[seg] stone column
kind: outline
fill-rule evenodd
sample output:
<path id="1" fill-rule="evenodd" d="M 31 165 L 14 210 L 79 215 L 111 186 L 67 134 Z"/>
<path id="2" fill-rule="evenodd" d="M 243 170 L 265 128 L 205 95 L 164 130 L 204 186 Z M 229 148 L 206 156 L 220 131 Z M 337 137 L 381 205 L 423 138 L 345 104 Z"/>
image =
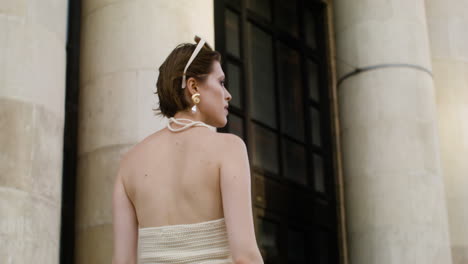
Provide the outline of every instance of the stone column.
<path id="1" fill-rule="evenodd" d="M 420 264 L 451 264 L 451 260 L 443 179 L 440 164 L 435 100 L 424 1 L 388 0 L 384 1 L 355 0 L 335 0 L 335 26 L 338 76 L 339 80 L 338 92 L 343 160 L 343 167 L 350 264 L 399 264 L 403 263 Z"/>
<path id="2" fill-rule="evenodd" d="M 0 263 L 58 263 L 59 255 L 63 138 L 65 89 L 67 2 L 54 0 L 30 1 L 5 0 L 0 2 L 0 187 Z"/>
<path id="3" fill-rule="evenodd" d="M 464 0 L 450 0 L 446 1 L 426 0 L 429 33 L 431 46 L 438 115 L 439 130 L 441 145 L 441 158 L 445 181 L 450 233 L 453 264 L 463 264 L 468 263 L 468 131 L 468 36 L 467 32 L 468 24 L 468 2 Z"/>
<path id="4" fill-rule="evenodd" d="M 154 92 L 160 64 L 179 43 L 186 42 L 194 43 L 193 38 L 196 33 L 213 45 L 214 33 L 213 1 L 209 0 L 194 1 L 190 0 L 173 1 L 157 0 L 124 0 L 114 1 L 83 0 L 82 16 L 81 84 L 80 88 L 78 169 L 77 190 L 76 263 L 108 263 L 112 256 L 112 192 L 114 179 L 121 155 L 141 139 L 160 129 L 166 124 L 164 120 L 154 117 L 152 108 L 156 106 L 157 98 Z"/>

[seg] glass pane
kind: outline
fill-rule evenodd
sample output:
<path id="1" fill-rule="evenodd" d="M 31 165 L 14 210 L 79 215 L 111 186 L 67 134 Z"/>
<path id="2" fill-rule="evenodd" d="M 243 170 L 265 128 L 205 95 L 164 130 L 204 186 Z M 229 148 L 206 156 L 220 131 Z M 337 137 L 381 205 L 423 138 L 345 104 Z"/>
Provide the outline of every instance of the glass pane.
<path id="1" fill-rule="evenodd" d="M 255 148 L 253 155 L 253 164 L 256 166 L 274 173 L 278 174 L 279 171 L 278 166 L 278 151 L 277 138 L 276 134 L 270 131 L 255 124 L 253 124 L 253 139 Z"/>
<path id="2" fill-rule="evenodd" d="M 235 106 L 239 108 L 242 108 L 242 96 L 241 85 L 242 81 L 241 76 L 241 70 L 239 66 L 233 64 L 228 62 L 226 65 L 227 69 L 227 88 L 231 94 L 232 98 L 229 104 Z"/>
<path id="3" fill-rule="evenodd" d="M 303 185 L 307 185 L 307 179 L 306 154 L 305 147 L 301 145 L 286 139 L 284 139 L 283 150 L 283 157 L 284 171 L 285 177 L 295 182 Z"/>
<path id="4" fill-rule="evenodd" d="M 239 38 L 239 16 L 235 13 L 227 9 L 226 9 L 225 13 L 226 41 L 227 51 L 231 54 L 239 58 L 240 57 Z"/>
<path id="5" fill-rule="evenodd" d="M 280 43 L 278 46 L 278 68 L 280 93 L 281 97 L 280 104 L 281 106 L 282 128 L 285 133 L 301 141 L 304 141 L 304 119 L 303 96 L 303 91 L 301 79 L 300 56 L 298 52 Z"/>
<path id="6" fill-rule="evenodd" d="M 307 61 L 308 74 L 309 98 L 310 98 L 318 102 L 320 98 L 319 97 L 319 91 L 318 72 L 318 68 L 316 63 L 310 60 Z"/>
<path id="7" fill-rule="evenodd" d="M 231 4 L 236 6 L 240 6 L 240 0 L 227 0 L 227 2 Z"/>
<path id="8" fill-rule="evenodd" d="M 317 47 L 316 42 L 316 31 L 315 26 L 316 28 L 314 13 L 310 11 L 306 11 L 308 12 L 305 12 L 305 28 L 306 44 L 310 47 L 314 49 Z"/>
<path id="9" fill-rule="evenodd" d="M 305 238 L 304 233 L 292 229 L 288 229 L 288 262 L 289 264 L 293 264 L 306 263 L 305 242 Z"/>
<path id="10" fill-rule="evenodd" d="M 317 154 L 313 154 L 314 177 L 315 190 L 319 192 L 323 192 L 324 193 L 326 191 L 325 186 L 325 177 L 324 173 L 323 160 L 321 156 Z"/>
<path id="11" fill-rule="evenodd" d="M 259 232 L 258 240 L 258 244 L 261 250 L 266 253 L 266 257 L 270 258 L 274 258 L 279 256 L 277 241 L 278 229 L 278 225 L 270 221 L 263 219 L 259 219 L 258 224 L 258 234 Z"/>
<path id="12" fill-rule="evenodd" d="M 329 253 L 330 255 L 329 248 L 330 240 L 329 236 L 326 231 L 320 230 L 319 233 L 318 237 L 318 241 L 316 243 L 317 247 L 317 251 L 320 261 L 317 263 L 322 264 L 326 264 L 330 263 L 329 260 Z"/>
<path id="13" fill-rule="evenodd" d="M 229 114 L 228 118 L 229 120 L 228 122 L 229 132 L 237 135 L 242 138 L 244 138 L 243 122 L 242 118 L 237 116 L 233 114 Z"/>
<path id="14" fill-rule="evenodd" d="M 295 37 L 299 37 L 298 23 L 297 4 L 297 0 L 290 0 L 286 1 L 282 0 L 283 1 L 276 1 L 277 6 L 276 9 L 276 14 L 277 24 L 279 28 L 286 32 L 291 34 Z"/>
<path id="15" fill-rule="evenodd" d="M 320 124 L 320 115 L 319 111 L 314 108 L 311 108 L 310 112 L 311 118 L 312 136 L 311 134 L 312 142 L 313 144 L 317 146 L 321 146 Z"/>
<path id="16" fill-rule="evenodd" d="M 249 46 L 251 57 L 250 55 L 250 60 L 252 72 L 252 92 L 253 100 L 251 110 L 254 118 L 276 129 L 275 100 L 273 66 L 273 57 L 272 40 L 271 36 L 249 23 L 248 32 L 250 41 Z"/>
<path id="17" fill-rule="evenodd" d="M 247 6 L 248 8 L 264 18 L 268 21 L 271 21 L 271 11 L 270 0 L 248 0 L 247 2 Z"/>

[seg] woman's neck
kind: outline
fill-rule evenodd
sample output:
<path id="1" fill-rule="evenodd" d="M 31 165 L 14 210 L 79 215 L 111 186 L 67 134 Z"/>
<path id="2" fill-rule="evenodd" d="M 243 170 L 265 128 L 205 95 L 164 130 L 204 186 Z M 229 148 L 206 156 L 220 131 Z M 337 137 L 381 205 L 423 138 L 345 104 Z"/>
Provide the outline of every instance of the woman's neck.
<path id="1" fill-rule="evenodd" d="M 189 127 L 203 126 L 209 128 L 210 128 L 210 126 L 202 121 L 199 117 L 199 115 L 184 113 L 178 112 L 178 113 L 173 116 L 174 117 L 169 118 L 167 126 L 168 129 L 173 132 L 179 132 L 191 128 Z"/>
<path id="2" fill-rule="evenodd" d="M 201 116 L 202 115 L 198 112 L 193 114 L 193 113 L 186 112 L 184 111 L 179 111 L 181 112 L 177 112 L 174 116 L 174 118 L 178 119 L 180 118 L 185 119 L 189 119 L 194 121 L 198 121 L 205 122 Z"/>

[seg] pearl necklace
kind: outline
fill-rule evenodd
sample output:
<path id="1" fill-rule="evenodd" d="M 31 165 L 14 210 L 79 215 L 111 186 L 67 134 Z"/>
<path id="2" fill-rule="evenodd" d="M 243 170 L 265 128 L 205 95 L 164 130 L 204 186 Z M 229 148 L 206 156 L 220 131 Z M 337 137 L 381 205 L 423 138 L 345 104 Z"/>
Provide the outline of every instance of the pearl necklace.
<path id="1" fill-rule="evenodd" d="M 170 117 L 167 125 L 168 129 L 173 132 L 178 132 L 189 128 L 193 126 L 203 126 L 209 128 L 211 127 L 201 121 L 195 121 L 190 119 L 178 118 Z M 181 125 L 183 126 L 179 128 L 175 128 L 171 127 L 171 123 L 175 123 L 179 125 Z M 186 123 L 180 121 L 182 121 L 189 121 Z"/>

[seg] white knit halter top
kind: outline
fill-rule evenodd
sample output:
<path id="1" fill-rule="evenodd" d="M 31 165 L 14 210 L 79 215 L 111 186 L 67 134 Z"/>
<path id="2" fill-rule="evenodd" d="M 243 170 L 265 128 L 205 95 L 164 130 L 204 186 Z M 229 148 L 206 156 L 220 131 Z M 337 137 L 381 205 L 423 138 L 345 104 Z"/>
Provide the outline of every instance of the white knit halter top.
<path id="1" fill-rule="evenodd" d="M 158 264 L 162 263 L 169 264 L 232 264 L 232 260 L 229 247 L 225 222 L 224 218 L 192 224 L 173 225 L 156 227 L 139 228 L 138 249 L 138 264 Z"/>

